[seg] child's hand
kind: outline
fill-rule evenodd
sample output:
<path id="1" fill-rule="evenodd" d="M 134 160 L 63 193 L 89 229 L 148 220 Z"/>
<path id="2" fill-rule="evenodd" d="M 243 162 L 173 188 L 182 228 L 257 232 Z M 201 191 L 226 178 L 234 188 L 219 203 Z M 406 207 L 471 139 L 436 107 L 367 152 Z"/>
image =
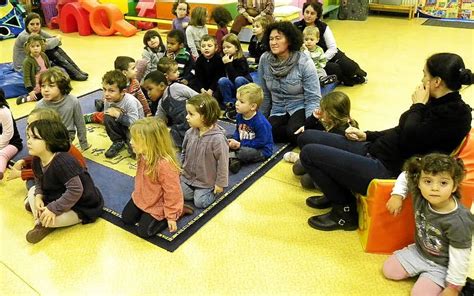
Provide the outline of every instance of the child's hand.
<path id="1" fill-rule="evenodd" d="M 233 57 L 228 55 L 229 54 L 227 54 L 223 56 L 222 59 L 223 63 L 225 64 L 229 63 L 233 61 Z"/>
<path id="2" fill-rule="evenodd" d="M 223 192 L 223 188 L 217 185 L 215 185 L 214 194 L 218 194 L 222 192 Z"/>
<path id="3" fill-rule="evenodd" d="M 174 60 L 175 58 L 175 54 L 172 52 L 168 52 L 167 50 L 166 55 L 167 57 Z"/>
<path id="4" fill-rule="evenodd" d="M 37 97 L 35 92 L 34 90 L 30 92 L 29 91 L 28 95 L 30 99 L 30 100 L 37 101 Z"/>
<path id="5" fill-rule="evenodd" d="M 170 232 L 174 232 L 177 231 L 177 222 L 175 221 L 167 220 L 168 226 Z"/>
<path id="6" fill-rule="evenodd" d="M 56 215 L 52 212 L 46 207 L 44 207 L 40 210 L 42 210 L 42 214 L 40 216 L 40 221 L 43 227 L 49 227 L 54 225 L 55 223 L 55 221 Z"/>
<path id="7" fill-rule="evenodd" d="M 234 139 L 228 139 L 228 143 L 229 147 L 230 148 L 234 150 L 236 150 L 240 148 L 241 145 L 242 144 Z"/>
<path id="8" fill-rule="evenodd" d="M 122 112 L 119 108 L 111 107 L 109 108 L 104 112 L 105 114 L 115 118 L 118 118 L 122 113 Z"/>
<path id="9" fill-rule="evenodd" d="M 366 133 L 354 127 L 348 127 L 345 131 L 345 135 L 347 139 L 354 141 L 365 141 L 367 136 L 366 137 Z"/>
<path id="10" fill-rule="evenodd" d="M 445 288 L 444 288 L 440 295 L 441 296 L 458 296 L 459 294 L 459 292 L 455 289 L 451 287 L 447 287 Z"/>
<path id="11" fill-rule="evenodd" d="M 182 25 L 183 29 L 186 29 L 189 23 L 187 22 L 183 22 Z"/>
<path id="12" fill-rule="evenodd" d="M 393 215 L 396 216 L 400 213 L 402 209 L 403 197 L 399 195 L 395 194 L 393 196 L 392 194 L 386 205 L 386 207 L 389 212 Z"/>
<path id="13" fill-rule="evenodd" d="M 321 117 L 322 112 L 321 111 L 320 109 L 316 109 L 313 111 L 313 115 L 316 119 L 320 119 Z"/>
<path id="14" fill-rule="evenodd" d="M 256 59 L 252 57 L 248 57 L 250 58 L 247 58 L 247 62 L 251 64 L 254 64 L 256 61 Z"/>
<path id="15" fill-rule="evenodd" d="M 187 82 L 189 81 L 185 79 L 181 79 L 180 82 L 181 84 L 188 85 L 189 82 Z"/>
<path id="16" fill-rule="evenodd" d="M 429 96 L 429 84 L 430 82 L 429 81 L 425 83 L 425 85 L 422 84 L 417 86 L 417 87 L 412 95 L 412 100 L 413 104 L 415 104 L 420 103 L 425 104 L 428 102 Z"/>
<path id="17" fill-rule="evenodd" d="M 21 178 L 21 170 L 16 169 L 14 166 L 11 166 L 10 169 L 10 171 L 7 177 L 7 181 L 8 181 L 19 178 L 20 176 Z"/>
<path id="18" fill-rule="evenodd" d="M 305 128 L 304 126 L 301 126 L 299 129 L 294 132 L 294 134 L 299 134 L 304 132 Z"/>

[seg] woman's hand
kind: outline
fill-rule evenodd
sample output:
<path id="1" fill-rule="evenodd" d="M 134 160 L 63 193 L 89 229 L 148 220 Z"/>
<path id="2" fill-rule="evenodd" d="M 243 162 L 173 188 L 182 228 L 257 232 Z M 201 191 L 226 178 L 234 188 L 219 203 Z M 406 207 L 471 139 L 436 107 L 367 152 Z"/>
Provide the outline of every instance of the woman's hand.
<path id="1" fill-rule="evenodd" d="M 215 185 L 214 194 L 218 194 L 222 192 L 223 192 L 223 188 L 217 185 Z"/>
<path id="2" fill-rule="evenodd" d="M 174 232 L 177 231 L 177 222 L 175 221 L 167 220 L 168 226 L 170 232 Z"/>
<path id="3" fill-rule="evenodd" d="M 395 194 L 393 196 L 392 194 L 386 205 L 387 210 L 393 215 L 396 216 L 401 213 L 403 201 L 403 197 L 399 195 Z"/>
<path id="4" fill-rule="evenodd" d="M 229 63 L 233 61 L 233 57 L 228 55 L 229 54 L 227 54 L 223 56 L 222 59 L 223 63 L 225 64 Z"/>
<path id="5" fill-rule="evenodd" d="M 40 221 L 43 227 L 50 227 L 54 225 L 55 223 L 55 221 L 56 215 L 52 212 L 46 207 L 44 207 L 40 210 L 42 210 L 42 214 L 40 216 Z"/>
<path id="6" fill-rule="evenodd" d="M 305 129 L 304 126 L 302 126 L 294 132 L 294 134 L 298 134 L 303 133 Z"/>
<path id="7" fill-rule="evenodd" d="M 367 135 L 366 137 L 366 133 L 354 127 L 349 127 L 345 130 L 345 134 L 346 138 L 352 141 L 366 141 Z"/>
<path id="8" fill-rule="evenodd" d="M 315 109 L 312 114 L 313 114 L 313 115 L 316 119 L 320 119 L 321 117 L 321 113 L 322 113 L 320 109 Z"/>
<path id="9" fill-rule="evenodd" d="M 412 95 L 412 100 L 413 104 L 422 103 L 420 104 L 425 104 L 428 102 L 429 98 L 429 81 L 427 81 L 424 85 L 422 84 L 417 86 L 413 94 Z"/>

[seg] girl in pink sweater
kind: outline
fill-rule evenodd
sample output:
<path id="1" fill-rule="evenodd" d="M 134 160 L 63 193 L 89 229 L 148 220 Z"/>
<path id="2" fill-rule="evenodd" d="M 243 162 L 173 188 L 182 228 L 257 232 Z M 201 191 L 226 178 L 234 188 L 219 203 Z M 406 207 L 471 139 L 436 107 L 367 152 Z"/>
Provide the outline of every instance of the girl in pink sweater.
<path id="1" fill-rule="evenodd" d="M 135 178 L 135 186 L 132 197 L 123 210 L 122 219 L 125 224 L 132 225 L 138 222 L 137 235 L 144 238 L 154 236 L 168 227 L 170 232 L 175 232 L 177 228 L 177 221 L 183 213 L 184 200 L 180 184 L 180 167 L 177 158 L 177 153 L 165 123 L 153 117 L 137 120 L 130 129 L 131 137 L 131 145 L 137 156 L 137 170 Z"/>

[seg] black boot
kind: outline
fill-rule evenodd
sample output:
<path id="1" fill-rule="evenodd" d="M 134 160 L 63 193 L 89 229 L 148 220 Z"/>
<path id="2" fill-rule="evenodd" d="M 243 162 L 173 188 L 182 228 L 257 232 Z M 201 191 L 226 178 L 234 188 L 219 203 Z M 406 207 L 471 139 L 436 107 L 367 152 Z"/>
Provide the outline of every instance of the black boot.
<path id="1" fill-rule="evenodd" d="M 57 51 L 57 53 L 61 55 L 65 60 L 75 68 L 77 69 L 77 71 L 83 75 L 88 77 L 88 73 L 85 72 L 81 70 L 77 64 L 73 61 L 61 47 L 58 47 L 56 51 Z"/>
<path id="2" fill-rule="evenodd" d="M 59 47 L 55 48 L 56 49 L 46 51 L 46 53 L 52 62 L 56 65 L 65 69 L 68 74 L 72 80 L 80 81 L 84 81 L 88 79 L 88 76 L 85 75 L 80 72 L 74 65 L 69 62 L 69 60 L 71 60 L 63 50 Z"/>
<path id="3" fill-rule="evenodd" d="M 340 230 L 350 231 L 358 229 L 358 216 L 356 211 L 355 206 L 345 205 L 334 205 L 331 211 L 325 214 L 311 217 L 308 221 L 308 224 L 312 227 L 316 229 L 325 231 Z"/>
<path id="4" fill-rule="evenodd" d="M 88 76 L 86 76 L 81 73 L 73 66 L 69 63 L 68 62 L 66 63 L 62 63 L 60 66 L 66 70 L 66 71 L 69 75 L 72 81 L 73 80 L 80 81 L 84 81 L 88 79 Z"/>

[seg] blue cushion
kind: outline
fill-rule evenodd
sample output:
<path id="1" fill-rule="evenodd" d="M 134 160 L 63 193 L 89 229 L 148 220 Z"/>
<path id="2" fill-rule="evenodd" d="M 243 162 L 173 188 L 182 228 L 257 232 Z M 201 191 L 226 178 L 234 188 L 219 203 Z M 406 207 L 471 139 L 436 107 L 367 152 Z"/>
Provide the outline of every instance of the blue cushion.
<path id="1" fill-rule="evenodd" d="M 28 92 L 24 86 L 24 83 L 22 74 L 13 70 L 12 63 L 4 63 L 0 65 L 0 86 L 4 91 L 7 99 L 8 98 L 16 97 L 27 94 Z"/>

